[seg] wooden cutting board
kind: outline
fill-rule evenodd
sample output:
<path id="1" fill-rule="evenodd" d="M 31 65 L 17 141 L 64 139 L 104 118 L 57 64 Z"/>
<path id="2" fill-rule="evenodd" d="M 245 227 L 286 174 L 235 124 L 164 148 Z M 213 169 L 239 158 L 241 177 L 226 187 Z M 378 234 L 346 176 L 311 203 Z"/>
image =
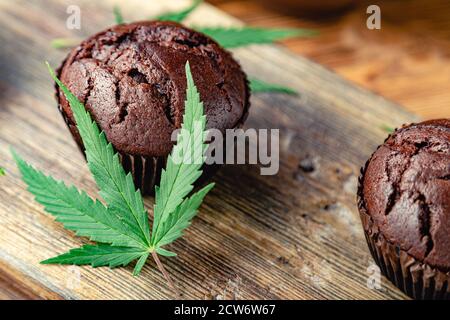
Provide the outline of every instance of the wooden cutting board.
<path id="1" fill-rule="evenodd" d="M 383 277 L 380 289 L 368 289 L 367 282 L 373 262 L 365 242 L 355 202 L 356 183 L 359 169 L 387 134 L 382 126 L 397 126 L 417 119 L 394 104 L 374 94 L 361 89 L 311 61 L 292 54 L 279 46 L 254 46 L 233 50 L 250 76 L 290 86 L 298 90 L 301 95 L 255 94 L 246 128 L 280 128 L 280 170 L 277 176 L 260 176 L 257 165 L 231 165 L 224 167 L 214 179 L 216 186 L 206 199 L 186 236 L 169 248 L 178 253 L 178 258 L 162 259 L 185 298 L 216 299 L 393 299 L 405 297 Z M 97 190 L 86 165 L 57 110 L 53 96 L 53 85 L 43 63 L 47 59 L 54 67 L 59 64 L 67 52 L 52 49 L 49 42 L 56 37 L 85 37 L 113 24 L 112 6 L 120 2 L 126 21 L 141 20 L 170 8 L 181 8 L 187 1 L 158 1 L 75 1 L 81 9 L 81 30 L 72 31 L 65 28 L 66 9 L 73 1 L 42 0 L 38 1 L 4 1 L 0 2 L 0 153 L 0 165 L 6 169 L 7 175 L 0 178 L 0 261 L 1 297 L 8 297 L 8 292 L 21 291 L 27 297 L 79 299 L 172 299 L 174 295 L 152 262 L 147 263 L 140 277 L 131 276 L 132 266 L 118 269 L 39 265 L 40 261 L 79 246 L 86 241 L 65 230 L 37 204 L 26 190 L 9 151 L 10 146 L 37 167 L 96 196 Z M 197 25 L 233 25 L 239 22 L 208 5 L 203 5 L 188 20 Z M 151 213 L 153 198 L 147 197 L 145 202 Z"/>

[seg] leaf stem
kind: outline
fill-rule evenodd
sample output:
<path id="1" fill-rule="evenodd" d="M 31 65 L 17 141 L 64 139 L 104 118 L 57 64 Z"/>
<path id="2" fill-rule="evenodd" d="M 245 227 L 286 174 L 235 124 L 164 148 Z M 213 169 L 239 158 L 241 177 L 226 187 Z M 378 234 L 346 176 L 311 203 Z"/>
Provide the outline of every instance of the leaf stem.
<path id="1" fill-rule="evenodd" d="M 160 260 L 156 251 L 152 251 L 151 253 L 153 258 L 155 261 L 159 269 L 167 281 L 169 285 L 174 291 L 178 297 L 182 295 L 181 294 L 174 284 L 169 274 L 164 267 Z"/>

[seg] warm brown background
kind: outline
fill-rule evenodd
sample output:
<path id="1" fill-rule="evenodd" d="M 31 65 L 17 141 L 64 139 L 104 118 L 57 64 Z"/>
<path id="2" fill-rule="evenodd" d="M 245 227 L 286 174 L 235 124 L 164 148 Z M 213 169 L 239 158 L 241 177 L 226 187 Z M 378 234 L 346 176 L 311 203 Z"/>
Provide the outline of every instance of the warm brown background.
<path id="1" fill-rule="evenodd" d="M 324 12 L 318 13 L 316 17 L 306 17 L 301 10 L 289 10 L 293 15 L 288 15 L 266 5 L 260 0 L 207 0 L 219 8 L 251 25 L 269 27 L 306 27 L 320 30 L 320 36 L 309 39 L 291 39 L 283 42 L 291 50 L 330 68 L 342 76 L 394 101 L 425 118 L 450 117 L 450 0 L 404 0 L 360 1 L 339 13 L 331 13 L 328 18 L 324 18 Z M 369 4 L 378 4 L 381 9 L 381 30 L 367 30 L 366 25 L 366 9 Z M 273 0 L 272 3 L 280 6 L 281 1 Z M 293 2 L 312 2 L 300 0 L 289 0 Z"/>

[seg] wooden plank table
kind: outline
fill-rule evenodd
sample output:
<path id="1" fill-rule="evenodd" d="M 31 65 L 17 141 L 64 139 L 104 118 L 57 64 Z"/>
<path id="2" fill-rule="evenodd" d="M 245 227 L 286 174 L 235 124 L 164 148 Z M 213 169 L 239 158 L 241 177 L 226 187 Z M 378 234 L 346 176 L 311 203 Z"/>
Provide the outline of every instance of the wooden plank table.
<path id="1" fill-rule="evenodd" d="M 252 106 L 246 128 L 280 128 L 280 170 L 277 176 L 260 176 L 257 165 L 232 165 L 224 167 L 215 178 L 216 188 L 208 195 L 197 217 L 183 238 L 169 248 L 178 253 L 178 258 L 162 259 L 185 298 L 216 299 L 242 298 L 247 299 L 396 299 L 405 297 L 383 277 L 381 290 L 367 289 L 368 267 L 373 263 L 364 239 L 355 203 L 355 190 L 359 168 L 386 136 L 383 126 L 395 126 L 418 119 L 397 105 L 348 82 L 317 64 L 277 46 L 254 46 L 233 50 L 249 75 L 291 86 L 300 92 L 299 96 L 260 94 L 252 96 Z M 112 5 L 118 1 L 77 1 L 82 13 L 82 29 L 75 32 L 65 29 L 66 8 L 74 1 L 40 0 L 42 1 L 0 1 L 0 42 L 4 45 L 0 51 L 0 163 L 8 173 L 0 179 L 0 297 L 87 299 L 97 298 L 114 299 L 169 299 L 175 297 L 152 262 L 148 262 L 137 279 L 131 275 L 132 266 L 113 270 L 105 268 L 40 265 L 40 261 L 87 242 L 67 231 L 38 205 L 26 190 L 9 152 L 10 146 L 37 167 L 96 196 L 97 190 L 84 161 L 58 113 L 53 96 L 53 85 L 42 61 L 47 60 L 56 67 L 67 53 L 50 48 L 50 42 L 54 37 L 71 36 L 85 37 L 112 24 Z M 154 1 L 123 1 L 122 10 L 126 21 L 139 20 L 169 8 Z M 197 24 L 235 24 L 239 22 L 208 5 L 204 5 L 189 18 Z M 147 197 L 144 202 L 151 212 L 153 198 Z M 178 6 L 187 3 L 179 0 Z"/>

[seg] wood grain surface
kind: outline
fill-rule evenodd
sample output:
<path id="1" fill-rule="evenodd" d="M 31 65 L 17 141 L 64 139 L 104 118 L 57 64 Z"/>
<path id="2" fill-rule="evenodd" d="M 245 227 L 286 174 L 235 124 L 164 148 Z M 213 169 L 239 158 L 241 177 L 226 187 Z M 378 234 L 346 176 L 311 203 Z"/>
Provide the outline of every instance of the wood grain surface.
<path id="1" fill-rule="evenodd" d="M 425 119 L 444 117 L 450 117 L 450 0 L 354 0 L 353 5 L 339 12 L 322 9 L 322 13 L 313 17 L 300 10 L 281 10 L 280 1 L 242 0 L 207 0 L 219 8 L 251 25 L 269 27 L 304 27 L 313 28 L 321 32 L 318 37 L 306 39 L 296 38 L 283 41 L 284 45 L 294 52 L 307 57 L 333 70 L 345 78 L 400 104 Z M 366 8 L 372 4 L 377 4 L 381 10 L 381 30 L 367 30 L 366 25 Z"/>
<path id="2" fill-rule="evenodd" d="M 208 195 L 186 236 L 169 248 L 178 253 L 178 258 L 162 259 L 185 298 L 224 299 L 397 299 L 406 297 L 384 278 L 380 290 L 369 290 L 366 284 L 369 275 L 367 268 L 373 263 L 364 239 L 355 203 L 356 182 L 359 169 L 387 134 L 382 126 L 395 126 L 418 119 L 395 104 L 350 83 L 319 65 L 277 46 L 254 46 L 235 50 L 235 55 L 249 75 L 291 86 L 300 92 L 299 96 L 268 94 L 253 95 L 250 115 L 245 127 L 280 129 L 280 172 L 274 176 L 260 176 L 257 165 L 228 165 L 215 176 L 216 188 Z M 39 206 L 27 192 L 9 152 L 10 145 L 27 160 L 45 172 L 85 190 L 92 196 L 98 196 L 95 184 L 55 105 L 52 82 L 42 61 L 49 60 L 54 67 L 60 63 L 67 52 L 52 49 L 49 44 L 52 38 L 74 36 L 82 38 L 113 24 L 112 6 L 119 1 L 76 1 L 82 11 L 82 29 L 73 31 L 65 29 L 66 7 L 75 2 L 54 0 L 0 2 L 0 98 L 0 165 L 6 168 L 6 176 L 0 178 L 0 297 L 58 299 L 172 299 L 174 295 L 152 262 L 147 263 L 139 278 L 131 276 L 132 266 L 117 269 L 64 266 L 40 265 L 40 261 L 87 242 L 67 231 Z M 142 19 L 168 8 L 169 3 L 152 1 L 123 1 L 121 6 L 125 19 L 129 21 Z M 204 5 L 189 18 L 197 24 L 235 24 L 239 22 L 208 5 Z M 145 203 L 151 214 L 153 198 L 147 196 Z M 184 5 L 185 1 L 174 1 L 176 6 Z"/>

